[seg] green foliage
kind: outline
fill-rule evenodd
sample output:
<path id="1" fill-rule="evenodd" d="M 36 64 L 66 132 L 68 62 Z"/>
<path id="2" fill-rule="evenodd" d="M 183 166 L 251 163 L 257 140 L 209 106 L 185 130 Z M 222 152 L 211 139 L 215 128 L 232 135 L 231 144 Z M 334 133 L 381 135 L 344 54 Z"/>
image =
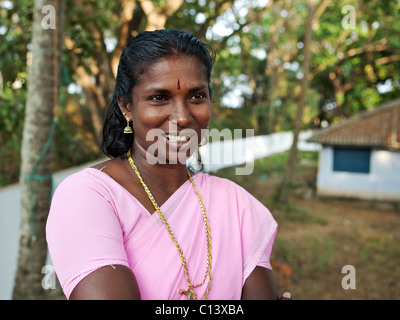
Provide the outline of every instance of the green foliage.
<path id="1" fill-rule="evenodd" d="M 342 1 L 327 7 L 319 22 L 319 27 L 314 29 L 314 38 L 317 51 L 313 55 L 314 80 L 312 86 L 316 85 L 320 92 L 322 101 L 331 101 L 332 97 L 336 104 L 336 109 L 321 113 L 327 120 L 336 122 L 335 117 L 349 117 L 365 110 L 374 108 L 381 103 L 400 96 L 398 85 L 399 71 L 399 59 L 389 62 L 390 58 L 399 54 L 397 36 L 400 26 L 398 17 L 399 13 L 399 3 L 393 2 L 371 1 L 354 2 Z M 345 16 L 341 12 L 341 7 L 349 4 L 353 5 L 356 12 L 355 29 L 343 29 L 340 21 Z M 389 91 L 378 92 L 378 87 L 388 80 L 393 84 Z M 323 82 L 323 86 L 317 84 Z M 389 63 L 385 62 L 384 56 Z"/>

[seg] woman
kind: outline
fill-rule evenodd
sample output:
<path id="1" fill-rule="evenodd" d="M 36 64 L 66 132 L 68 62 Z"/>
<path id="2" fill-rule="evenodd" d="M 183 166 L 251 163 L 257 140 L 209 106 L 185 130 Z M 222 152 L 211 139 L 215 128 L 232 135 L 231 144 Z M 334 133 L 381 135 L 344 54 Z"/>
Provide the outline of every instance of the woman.
<path id="1" fill-rule="evenodd" d="M 269 259 L 278 225 L 267 209 L 245 190 L 232 182 L 202 173 L 194 173 L 186 168 L 185 161 L 196 149 L 201 139 L 201 131 L 207 128 L 211 115 L 211 98 L 210 79 L 214 56 L 211 49 L 190 34 L 177 30 L 159 30 L 152 32 L 145 32 L 132 39 L 121 55 L 114 94 L 110 104 L 103 131 L 103 151 L 113 159 L 71 175 L 60 184 L 54 195 L 46 229 L 50 254 L 58 277 L 68 299 L 277 299 L 277 293 Z"/>

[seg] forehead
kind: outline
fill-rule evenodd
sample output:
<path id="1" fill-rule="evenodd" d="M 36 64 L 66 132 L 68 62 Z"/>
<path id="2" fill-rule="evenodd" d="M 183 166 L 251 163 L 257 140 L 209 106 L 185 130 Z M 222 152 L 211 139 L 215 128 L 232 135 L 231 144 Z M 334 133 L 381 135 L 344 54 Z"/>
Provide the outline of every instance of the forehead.
<path id="1" fill-rule="evenodd" d="M 138 86 L 159 84 L 171 82 L 175 83 L 179 79 L 183 86 L 185 82 L 194 82 L 201 83 L 206 82 L 208 85 L 207 68 L 196 56 L 173 56 L 171 57 L 164 58 L 148 66 L 141 76 Z"/>

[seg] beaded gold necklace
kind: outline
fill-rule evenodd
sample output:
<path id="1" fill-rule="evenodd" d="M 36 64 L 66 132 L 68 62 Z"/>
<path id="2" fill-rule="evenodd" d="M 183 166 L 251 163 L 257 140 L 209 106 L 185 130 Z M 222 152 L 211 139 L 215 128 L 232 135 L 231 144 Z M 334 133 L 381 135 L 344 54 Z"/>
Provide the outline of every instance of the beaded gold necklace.
<path id="1" fill-rule="evenodd" d="M 200 206 L 202 210 L 204 223 L 206 232 L 207 244 L 207 266 L 205 274 L 203 280 L 200 284 L 193 285 L 190 280 L 187 264 L 183 252 L 174 235 L 170 227 L 160 209 L 150 190 L 147 186 L 140 174 L 137 167 L 134 162 L 131 156 L 131 151 L 129 150 L 127 154 L 129 163 L 131 167 L 137 176 L 147 195 L 154 207 L 168 232 L 171 238 L 175 245 L 180 257 L 185 273 L 188 285 L 188 289 L 184 290 L 180 289 L 178 292 L 187 296 L 189 300 L 197 300 L 197 296 L 194 291 L 194 288 L 202 286 L 205 282 L 208 276 L 208 283 L 206 291 L 204 296 L 201 300 L 206 300 L 208 295 L 211 283 L 211 273 L 212 259 L 211 240 L 210 229 L 203 201 L 196 187 L 194 182 L 188 169 L 186 169 L 189 178 L 192 184 L 198 198 Z"/>

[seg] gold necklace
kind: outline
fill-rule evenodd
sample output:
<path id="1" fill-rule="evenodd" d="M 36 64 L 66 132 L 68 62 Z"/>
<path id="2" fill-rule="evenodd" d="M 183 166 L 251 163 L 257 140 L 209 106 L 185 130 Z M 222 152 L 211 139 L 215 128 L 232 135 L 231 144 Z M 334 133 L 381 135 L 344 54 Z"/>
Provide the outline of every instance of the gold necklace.
<path id="1" fill-rule="evenodd" d="M 137 176 L 140 182 L 158 214 L 161 219 L 171 238 L 175 245 L 180 257 L 185 273 L 188 285 L 188 289 L 184 290 L 180 289 L 178 292 L 187 296 L 189 300 L 197 300 L 197 296 L 194 291 L 194 288 L 202 286 L 205 282 L 208 275 L 208 283 L 207 287 L 206 292 L 202 300 L 206 300 L 208 295 L 211 283 L 211 270 L 212 262 L 211 239 L 209 223 L 207 217 L 205 208 L 201 197 L 196 187 L 194 182 L 188 169 L 186 169 L 189 178 L 192 184 L 198 198 L 203 214 L 203 219 L 205 227 L 207 239 L 207 267 L 202 283 L 196 285 L 192 285 L 189 275 L 187 264 L 182 251 L 170 227 L 160 209 L 150 190 L 147 186 L 140 174 L 137 167 L 134 162 L 131 156 L 131 151 L 129 150 L 127 154 L 129 163 L 131 167 Z"/>

